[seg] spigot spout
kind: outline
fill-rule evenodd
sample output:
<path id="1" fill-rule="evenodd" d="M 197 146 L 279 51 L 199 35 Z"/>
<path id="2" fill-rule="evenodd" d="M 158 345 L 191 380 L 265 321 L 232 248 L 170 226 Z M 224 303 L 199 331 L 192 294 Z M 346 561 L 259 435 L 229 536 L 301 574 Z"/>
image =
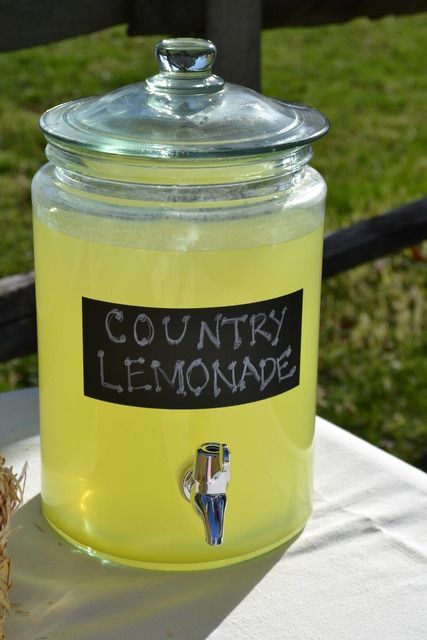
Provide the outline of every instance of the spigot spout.
<path id="1" fill-rule="evenodd" d="M 197 449 L 194 467 L 186 473 L 183 482 L 183 488 L 185 497 L 192 502 L 193 506 L 202 519 L 205 527 L 206 541 L 209 545 L 216 546 L 221 545 L 223 541 L 224 519 L 227 500 L 226 494 L 230 475 L 230 457 L 228 445 L 219 443 L 205 443 Z"/>
<path id="2" fill-rule="evenodd" d="M 226 494 L 211 495 L 195 494 L 194 499 L 194 505 L 196 509 L 201 516 L 203 520 L 205 528 L 206 543 L 212 546 L 217 546 L 221 545 L 223 541 L 224 519 L 226 504 Z"/>

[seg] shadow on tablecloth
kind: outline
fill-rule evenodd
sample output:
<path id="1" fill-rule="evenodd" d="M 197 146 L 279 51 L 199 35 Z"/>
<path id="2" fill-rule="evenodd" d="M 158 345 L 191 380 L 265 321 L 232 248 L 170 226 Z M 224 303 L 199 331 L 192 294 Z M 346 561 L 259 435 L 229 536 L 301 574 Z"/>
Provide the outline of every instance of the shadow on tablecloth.
<path id="1" fill-rule="evenodd" d="M 264 577 L 281 558 L 290 544 L 254 560 L 222 569 L 190 573 L 170 573 L 141 570 L 111 564 L 88 556 L 63 540 L 47 524 L 40 511 L 40 496 L 36 496 L 20 509 L 13 524 L 21 529 L 11 538 L 9 550 L 13 563 L 12 570 L 13 588 L 11 594 L 12 614 L 7 623 L 8 640 L 166 640 L 204 640 L 213 631 Z"/>

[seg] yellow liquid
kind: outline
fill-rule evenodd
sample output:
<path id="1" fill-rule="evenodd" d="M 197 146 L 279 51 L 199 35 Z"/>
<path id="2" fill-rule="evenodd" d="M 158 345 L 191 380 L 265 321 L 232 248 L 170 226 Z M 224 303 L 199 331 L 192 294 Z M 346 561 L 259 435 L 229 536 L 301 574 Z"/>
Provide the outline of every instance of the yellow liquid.
<path id="1" fill-rule="evenodd" d="M 36 265 L 41 408 L 42 464 L 42 496 L 44 513 L 53 526 L 72 541 L 118 561 L 152 568 L 183 569 L 216 567 L 249 558 L 281 544 L 302 529 L 311 511 L 312 442 L 314 424 L 322 238 L 320 227 L 290 241 L 250 248 L 204 251 L 175 251 L 149 250 L 96 242 L 63 233 L 34 218 Z M 266 400 L 230 407 L 193 410 L 164 410 L 117 405 L 83 396 L 81 296 L 120 304 L 172 308 L 210 307 L 242 304 L 274 298 L 304 288 L 303 303 L 300 384 L 296 388 Z M 231 471 L 223 546 L 211 547 L 205 544 L 203 522 L 180 492 L 183 474 L 192 465 L 196 448 L 205 441 L 226 442 L 231 450 Z"/>

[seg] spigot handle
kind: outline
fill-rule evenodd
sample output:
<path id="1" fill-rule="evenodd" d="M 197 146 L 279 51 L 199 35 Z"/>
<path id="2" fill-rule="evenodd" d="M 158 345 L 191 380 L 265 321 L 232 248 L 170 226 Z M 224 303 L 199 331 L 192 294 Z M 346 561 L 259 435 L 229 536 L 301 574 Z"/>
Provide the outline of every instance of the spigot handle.
<path id="1" fill-rule="evenodd" d="M 197 450 L 193 476 L 196 486 L 196 493 L 209 494 L 214 494 L 225 493 L 229 480 L 229 450 L 227 444 L 213 443 L 205 443 Z"/>

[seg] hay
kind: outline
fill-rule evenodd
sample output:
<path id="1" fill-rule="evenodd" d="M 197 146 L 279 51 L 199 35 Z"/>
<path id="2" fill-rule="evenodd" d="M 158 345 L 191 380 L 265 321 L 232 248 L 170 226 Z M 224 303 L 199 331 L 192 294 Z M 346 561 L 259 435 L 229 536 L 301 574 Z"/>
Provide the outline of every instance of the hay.
<path id="1" fill-rule="evenodd" d="M 12 517 L 15 512 L 22 503 L 25 484 L 26 472 L 26 463 L 19 477 L 13 473 L 12 467 L 4 467 L 5 459 L 0 455 L 0 640 L 5 640 L 4 623 L 6 614 L 10 613 L 10 606 L 8 594 L 11 587 L 11 560 L 7 553 L 7 544 L 11 530 L 10 526 Z"/>

